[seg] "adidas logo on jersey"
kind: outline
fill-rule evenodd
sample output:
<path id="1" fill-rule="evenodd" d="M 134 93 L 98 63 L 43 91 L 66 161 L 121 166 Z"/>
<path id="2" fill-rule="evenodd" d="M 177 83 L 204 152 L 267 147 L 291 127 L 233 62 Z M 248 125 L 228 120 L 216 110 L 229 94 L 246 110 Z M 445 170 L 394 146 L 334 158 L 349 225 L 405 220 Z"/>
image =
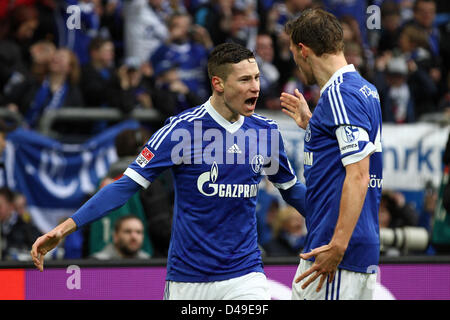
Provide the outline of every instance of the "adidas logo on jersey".
<path id="1" fill-rule="evenodd" d="M 227 152 L 230 153 L 234 153 L 241 154 L 242 152 L 239 148 L 237 144 L 233 144 L 228 150 Z"/>

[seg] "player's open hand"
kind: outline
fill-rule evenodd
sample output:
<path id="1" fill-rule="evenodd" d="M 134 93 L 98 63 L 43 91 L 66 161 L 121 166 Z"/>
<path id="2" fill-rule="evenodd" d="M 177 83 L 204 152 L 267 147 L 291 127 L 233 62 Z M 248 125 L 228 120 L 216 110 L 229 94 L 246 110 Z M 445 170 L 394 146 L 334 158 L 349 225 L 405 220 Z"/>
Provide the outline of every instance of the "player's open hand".
<path id="1" fill-rule="evenodd" d="M 62 239 L 62 235 L 61 231 L 57 230 L 53 230 L 36 239 L 33 245 L 30 253 L 34 264 L 42 273 L 43 269 L 44 261 L 44 256 L 50 251 L 58 245 Z"/>
<path id="2" fill-rule="evenodd" d="M 309 276 L 309 277 L 302 285 L 302 289 L 305 289 L 307 287 L 319 277 L 320 279 L 318 286 L 315 291 L 319 292 L 320 291 L 327 277 L 329 277 L 329 284 L 333 281 L 337 268 L 341 261 L 343 257 L 345 251 L 343 252 L 336 247 L 329 244 L 317 248 L 307 253 L 300 254 L 301 258 L 306 260 L 315 257 L 315 261 L 311 267 L 302 274 L 296 279 L 295 278 L 295 283 L 298 283 L 304 279 Z"/>
<path id="3" fill-rule="evenodd" d="M 282 92 L 280 99 L 282 108 L 283 107 L 282 111 L 293 119 L 297 124 L 297 125 L 303 129 L 306 129 L 308 122 L 312 115 L 310 111 L 309 107 L 305 99 L 298 89 L 295 89 L 294 95 L 288 94 L 290 93 Z"/>

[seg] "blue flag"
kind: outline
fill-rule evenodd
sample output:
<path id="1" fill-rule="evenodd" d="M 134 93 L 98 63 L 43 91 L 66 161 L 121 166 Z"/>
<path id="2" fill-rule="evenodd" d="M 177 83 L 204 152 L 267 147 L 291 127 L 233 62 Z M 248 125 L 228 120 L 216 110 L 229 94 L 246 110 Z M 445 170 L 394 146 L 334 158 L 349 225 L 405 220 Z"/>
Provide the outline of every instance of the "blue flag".
<path id="1" fill-rule="evenodd" d="M 110 128 L 82 144 L 64 144 L 30 130 L 18 129 L 10 133 L 7 137 L 7 144 L 4 155 L 4 168 L 0 180 L 0 184 L 8 187 L 13 190 L 24 194 L 28 203 L 28 208 L 36 225 L 43 233 L 50 230 L 63 220 L 75 212 L 92 193 L 96 191 L 98 183 L 107 173 L 111 164 L 118 159 L 115 148 L 114 142 L 117 135 L 125 129 L 139 129 L 139 123 L 135 121 L 125 121 Z"/>

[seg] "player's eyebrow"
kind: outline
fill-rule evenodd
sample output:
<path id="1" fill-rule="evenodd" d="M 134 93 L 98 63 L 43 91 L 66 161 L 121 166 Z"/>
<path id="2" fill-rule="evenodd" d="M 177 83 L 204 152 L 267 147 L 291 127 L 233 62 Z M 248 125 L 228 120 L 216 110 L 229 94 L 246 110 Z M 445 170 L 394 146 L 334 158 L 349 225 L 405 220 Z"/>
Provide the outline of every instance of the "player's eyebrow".
<path id="1" fill-rule="evenodd" d="M 258 77 L 260 76 L 260 75 L 259 71 L 257 74 L 253 75 L 248 75 L 250 74 L 240 76 L 239 78 L 238 76 L 238 80 L 245 80 Z"/>

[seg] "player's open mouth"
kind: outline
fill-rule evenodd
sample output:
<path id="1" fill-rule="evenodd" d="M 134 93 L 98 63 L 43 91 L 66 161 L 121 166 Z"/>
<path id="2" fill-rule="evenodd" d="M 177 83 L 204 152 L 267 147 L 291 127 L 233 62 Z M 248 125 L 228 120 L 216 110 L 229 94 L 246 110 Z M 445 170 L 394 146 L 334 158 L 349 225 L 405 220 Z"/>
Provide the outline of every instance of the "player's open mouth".
<path id="1" fill-rule="evenodd" d="M 249 98 L 245 100 L 245 104 L 252 106 L 255 104 L 258 98 L 259 97 L 251 97 L 253 98 Z"/>

